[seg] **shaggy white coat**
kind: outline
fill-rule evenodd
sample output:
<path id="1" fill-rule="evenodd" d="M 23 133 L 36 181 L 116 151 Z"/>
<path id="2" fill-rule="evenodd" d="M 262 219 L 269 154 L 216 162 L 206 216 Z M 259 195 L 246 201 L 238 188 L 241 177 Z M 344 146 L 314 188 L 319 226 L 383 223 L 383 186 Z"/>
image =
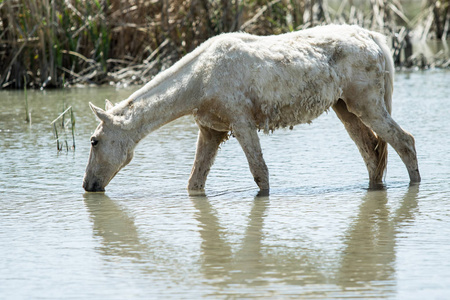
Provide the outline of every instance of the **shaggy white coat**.
<path id="1" fill-rule="evenodd" d="M 171 121 L 186 114 L 193 114 L 200 129 L 195 161 L 188 186 L 189 190 L 202 190 L 219 145 L 231 131 L 242 146 L 249 162 L 250 169 L 259 188 L 264 191 L 269 189 L 269 178 L 256 131 L 260 129 L 267 133 L 281 127 L 291 127 L 298 124 L 310 122 L 332 106 L 358 147 L 367 166 L 371 183 L 380 183 L 386 165 L 387 153 L 386 142 L 390 143 L 397 151 L 406 165 L 412 182 L 420 181 L 413 137 L 401 129 L 390 116 L 394 72 L 392 58 L 383 35 L 356 26 L 329 25 L 286 34 L 262 37 L 243 33 L 228 33 L 211 38 L 170 68 L 156 76 L 153 80 L 114 107 L 108 103 L 106 112 L 92 105 L 94 112 L 102 122 L 92 137 L 94 141 L 84 180 L 84 187 L 88 190 L 102 190 L 119 170 L 130 161 L 135 145 L 150 132 Z M 119 146 L 114 151 L 110 149 L 112 140 Z"/>

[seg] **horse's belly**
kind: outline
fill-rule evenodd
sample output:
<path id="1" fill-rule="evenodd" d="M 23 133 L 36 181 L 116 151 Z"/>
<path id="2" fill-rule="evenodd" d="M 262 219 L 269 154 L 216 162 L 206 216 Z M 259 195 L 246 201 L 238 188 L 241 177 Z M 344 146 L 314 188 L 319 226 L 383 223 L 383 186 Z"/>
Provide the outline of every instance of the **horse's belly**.
<path id="1" fill-rule="evenodd" d="M 287 104 L 280 103 L 270 104 L 262 104 L 258 110 L 256 119 L 258 128 L 265 131 L 272 131 L 279 128 L 291 127 L 300 124 L 308 123 L 320 116 L 323 112 L 328 110 L 335 102 L 339 98 L 327 98 L 323 99 L 315 97 L 308 99 L 302 98 Z"/>

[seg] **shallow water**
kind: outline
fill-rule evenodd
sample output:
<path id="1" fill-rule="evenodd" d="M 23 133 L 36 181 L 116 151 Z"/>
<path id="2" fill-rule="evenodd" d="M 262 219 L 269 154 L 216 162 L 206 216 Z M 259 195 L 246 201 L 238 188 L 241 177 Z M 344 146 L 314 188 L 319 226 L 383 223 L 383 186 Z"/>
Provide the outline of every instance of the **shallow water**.
<path id="1" fill-rule="evenodd" d="M 191 118 L 182 118 L 149 135 L 137 148 L 134 160 L 113 179 L 105 194 L 84 194 L 81 184 L 89 150 L 89 137 L 98 123 L 87 106 L 88 100 L 102 106 L 104 97 L 117 102 L 129 95 L 133 89 L 90 88 L 55 91 L 28 91 L 32 120 L 31 125 L 24 123 L 24 92 L 1 91 L 0 99 L 0 299 L 49 299 L 250 298 L 337 298 L 444 299 L 450 295 L 450 119 L 450 73 L 442 71 L 398 74 L 396 78 L 393 115 L 398 122 L 415 136 L 423 183 L 410 187 L 406 170 L 391 147 L 384 191 L 369 191 L 367 171 L 357 149 L 332 111 L 312 123 L 261 137 L 264 154 L 271 176 L 271 194 L 267 197 L 256 197 L 257 190 L 242 152 L 235 139 L 231 139 L 222 146 L 207 182 L 206 197 L 189 197 L 185 189 L 194 155 L 197 129 Z M 76 150 L 57 152 L 50 123 L 63 109 L 63 101 L 74 108 L 76 120 Z"/>

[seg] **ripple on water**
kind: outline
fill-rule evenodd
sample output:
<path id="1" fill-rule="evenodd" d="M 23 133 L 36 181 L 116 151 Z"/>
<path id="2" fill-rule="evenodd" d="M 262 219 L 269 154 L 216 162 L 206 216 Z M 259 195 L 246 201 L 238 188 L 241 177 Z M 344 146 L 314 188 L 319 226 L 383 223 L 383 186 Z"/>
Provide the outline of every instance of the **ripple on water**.
<path id="1" fill-rule="evenodd" d="M 222 145 L 208 179 L 205 195 L 189 196 L 185 189 L 194 157 L 197 130 L 192 118 L 183 118 L 153 133 L 138 146 L 134 160 L 114 178 L 105 193 L 83 193 L 81 183 L 89 152 L 89 137 L 98 124 L 87 106 L 88 99 L 100 106 L 106 97 L 116 103 L 130 92 L 104 88 L 30 93 L 33 124 L 23 122 L 22 93 L 7 92 L 0 99 L 0 226 L 1 281 L 0 294 L 6 298 L 76 298 L 115 299 L 146 298 L 151 295 L 167 298 L 351 298 L 396 298 L 403 299 L 442 298 L 449 293 L 450 205 L 449 138 L 449 109 L 444 109 L 448 99 L 449 72 L 397 74 L 394 98 L 394 116 L 399 124 L 415 135 L 423 182 L 410 188 L 405 167 L 391 147 L 384 190 L 368 190 L 368 179 L 364 163 L 355 146 L 334 114 L 330 112 L 311 124 L 260 136 L 265 158 L 270 170 L 271 195 L 259 198 L 243 152 L 234 138 Z M 49 122 L 61 112 L 61 98 L 74 107 L 77 120 L 75 152 L 57 154 Z"/>

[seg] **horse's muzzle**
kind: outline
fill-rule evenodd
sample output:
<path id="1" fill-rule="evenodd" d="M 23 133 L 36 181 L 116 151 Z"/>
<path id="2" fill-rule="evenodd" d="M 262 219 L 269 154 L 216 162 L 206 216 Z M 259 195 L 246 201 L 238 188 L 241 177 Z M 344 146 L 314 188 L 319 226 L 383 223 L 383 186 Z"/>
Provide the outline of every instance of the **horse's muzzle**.
<path id="1" fill-rule="evenodd" d="M 104 192 L 105 190 L 105 188 L 101 186 L 102 185 L 98 182 L 94 182 L 90 183 L 85 180 L 83 182 L 83 187 L 86 192 Z"/>

